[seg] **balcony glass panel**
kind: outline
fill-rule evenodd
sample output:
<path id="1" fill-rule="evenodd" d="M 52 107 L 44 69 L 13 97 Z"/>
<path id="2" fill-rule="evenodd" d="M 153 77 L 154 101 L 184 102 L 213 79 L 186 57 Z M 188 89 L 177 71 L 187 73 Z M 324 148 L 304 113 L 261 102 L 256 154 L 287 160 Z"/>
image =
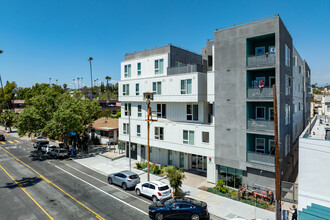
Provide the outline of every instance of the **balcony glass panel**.
<path id="1" fill-rule="evenodd" d="M 252 99 L 273 99 L 273 88 L 267 87 L 263 87 L 265 88 L 248 88 L 247 94 L 247 98 Z"/>
<path id="2" fill-rule="evenodd" d="M 248 119 L 248 123 L 247 128 L 249 131 L 261 132 L 274 133 L 274 121 L 272 120 L 262 120 L 252 119 Z"/>
<path id="3" fill-rule="evenodd" d="M 275 53 L 270 53 L 270 54 L 252 55 L 248 56 L 247 59 L 247 67 L 251 68 L 252 67 L 258 67 L 271 66 L 275 65 L 276 61 L 276 57 Z"/>
<path id="4" fill-rule="evenodd" d="M 247 152 L 247 161 L 253 163 L 262 164 L 260 165 L 274 166 L 275 164 L 275 159 L 274 155 L 268 154 L 259 153 L 253 152 Z"/>

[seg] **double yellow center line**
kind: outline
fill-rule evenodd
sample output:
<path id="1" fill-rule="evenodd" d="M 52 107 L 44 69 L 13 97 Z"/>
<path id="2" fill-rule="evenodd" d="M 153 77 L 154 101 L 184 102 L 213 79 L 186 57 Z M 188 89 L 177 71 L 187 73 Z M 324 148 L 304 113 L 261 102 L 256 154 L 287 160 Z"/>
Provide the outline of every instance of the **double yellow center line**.
<path id="1" fill-rule="evenodd" d="M 82 203 L 66 192 L 58 186 L 52 182 L 42 175 L 32 168 L 16 157 L 5 149 L 0 146 L 0 149 L 4 150 L 6 152 L 14 158 L 19 162 L 25 166 L 38 175 L 44 180 L 48 183 L 52 185 L 58 189 L 73 200 L 95 215 L 97 219 L 104 220 L 106 220 L 105 219 L 89 208 Z M 42 209 L 40 205 L 36 203 L 52 220 L 53 218 L 51 217 Z M 5 170 L 1 167 L 7 174 L 8 175 L 9 175 Z M 16 181 L 10 176 L 15 182 L 16 184 Z M 32 199 L 32 198 L 30 195 L 29 197 Z"/>

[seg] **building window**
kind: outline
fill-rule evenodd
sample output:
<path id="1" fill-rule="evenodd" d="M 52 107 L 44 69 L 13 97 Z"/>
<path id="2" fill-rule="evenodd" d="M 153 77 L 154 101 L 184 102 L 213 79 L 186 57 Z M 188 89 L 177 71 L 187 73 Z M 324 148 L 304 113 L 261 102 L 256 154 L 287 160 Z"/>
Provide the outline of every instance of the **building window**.
<path id="1" fill-rule="evenodd" d="M 242 181 L 243 171 L 238 169 L 233 168 L 219 165 L 217 165 L 218 167 L 218 178 L 224 181 L 226 185 L 238 189 L 241 185 L 242 187 Z"/>
<path id="2" fill-rule="evenodd" d="M 198 121 L 198 105 L 187 105 L 187 112 L 186 110 L 187 115 L 187 117 L 186 115 L 187 120 L 192 121 L 190 120 Z"/>
<path id="3" fill-rule="evenodd" d="M 158 82 L 153 82 L 153 94 L 156 94 L 161 95 L 161 82 L 160 81 Z"/>
<path id="4" fill-rule="evenodd" d="M 263 138 L 256 138 L 255 141 L 255 151 L 259 153 L 265 153 L 265 139 Z"/>
<path id="5" fill-rule="evenodd" d="M 163 74 L 163 59 L 158 59 L 160 60 L 155 60 L 155 67 L 154 65 L 155 69 L 155 74 Z"/>
<path id="6" fill-rule="evenodd" d="M 125 65 L 124 68 L 124 77 L 127 78 L 131 77 L 131 64 L 127 64 L 129 65 Z"/>
<path id="7" fill-rule="evenodd" d="M 285 138 L 285 157 L 290 151 L 290 135 L 286 135 Z"/>
<path id="8" fill-rule="evenodd" d="M 160 118 L 166 118 L 166 104 L 157 104 L 157 117 Z"/>
<path id="9" fill-rule="evenodd" d="M 255 50 L 255 55 L 261 55 L 265 54 L 265 47 L 256 47 Z"/>
<path id="10" fill-rule="evenodd" d="M 273 122 L 274 118 L 274 108 L 269 108 L 269 120 L 272 120 Z"/>
<path id="11" fill-rule="evenodd" d="M 290 67 L 290 58 L 291 56 L 289 47 L 286 45 L 285 46 L 285 65 L 288 67 Z"/>
<path id="12" fill-rule="evenodd" d="M 294 66 L 297 66 L 297 56 L 294 56 L 293 63 Z"/>
<path id="13" fill-rule="evenodd" d="M 202 142 L 205 143 L 209 143 L 209 132 L 202 132 Z"/>
<path id="14" fill-rule="evenodd" d="M 275 141 L 270 139 L 269 142 L 269 154 L 275 155 Z"/>
<path id="15" fill-rule="evenodd" d="M 184 166 L 184 153 L 182 152 L 180 152 L 180 168 L 183 168 Z"/>
<path id="16" fill-rule="evenodd" d="M 137 75 L 140 76 L 141 74 L 141 63 L 137 63 Z"/>
<path id="17" fill-rule="evenodd" d="M 128 96 L 129 94 L 129 84 L 123 84 L 123 96 Z"/>
<path id="18" fill-rule="evenodd" d="M 298 109 L 300 112 L 301 108 L 301 103 L 299 101 L 298 105 Z"/>
<path id="19" fill-rule="evenodd" d="M 181 80 L 181 94 L 191 94 L 192 92 L 192 81 L 191 79 L 187 79 L 185 80 Z"/>
<path id="20" fill-rule="evenodd" d="M 160 140 L 164 140 L 164 128 L 162 127 L 155 127 L 155 139 Z"/>
<path id="21" fill-rule="evenodd" d="M 285 93 L 286 95 L 290 95 L 291 90 L 291 86 L 292 82 L 291 81 L 291 77 L 287 75 L 285 75 L 286 85 L 285 84 L 286 88 Z"/>
<path id="22" fill-rule="evenodd" d="M 265 107 L 256 107 L 256 119 L 260 119 L 265 120 Z"/>
<path id="23" fill-rule="evenodd" d="M 136 86 L 136 95 L 139 95 L 139 83 L 137 83 Z"/>
<path id="24" fill-rule="evenodd" d="M 302 73 L 302 66 L 300 64 L 299 69 L 299 73 Z"/>
<path id="25" fill-rule="evenodd" d="M 140 105 L 138 105 L 138 117 L 142 117 L 142 106 Z"/>
<path id="26" fill-rule="evenodd" d="M 140 137 L 141 135 L 141 126 L 139 125 L 137 125 L 137 136 Z"/>
<path id="27" fill-rule="evenodd" d="M 125 103 L 125 110 L 124 108 L 125 112 L 125 116 L 128 116 L 128 113 L 131 117 L 131 104 L 129 103 Z"/>
<path id="28" fill-rule="evenodd" d="M 183 130 L 183 144 L 195 145 L 194 144 L 194 131 Z"/>
<path id="29" fill-rule="evenodd" d="M 123 134 L 128 134 L 129 132 L 129 124 L 127 123 L 123 123 Z"/>
<path id="30" fill-rule="evenodd" d="M 172 150 L 168 150 L 168 165 L 172 165 Z"/>
<path id="31" fill-rule="evenodd" d="M 285 125 L 288 125 L 290 122 L 290 106 L 291 105 L 287 104 L 285 106 Z"/>
<path id="32" fill-rule="evenodd" d="M 327 112 L 330 112 L 330 105 L 327 105 Z"/>

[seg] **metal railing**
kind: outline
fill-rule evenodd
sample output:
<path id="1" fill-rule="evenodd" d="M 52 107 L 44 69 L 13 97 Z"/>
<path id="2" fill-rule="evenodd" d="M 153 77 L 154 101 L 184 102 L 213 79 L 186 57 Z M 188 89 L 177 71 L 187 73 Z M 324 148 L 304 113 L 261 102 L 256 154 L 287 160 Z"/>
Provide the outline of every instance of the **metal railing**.
<path id="1" fill-rule="evenodd" d="M 194 64 L 189 64 L 187 65 L 175 67 L 171 67 L 167 68 L 167 74 L 170 75 L 185 73 L 202 72 L 203 72 L 203 67 L 202 65 Z"/>
<path id="2" fill-rule="evenodd" d="M 273 99 L 273 88 L 267 87 L 263 87 L 265 88 L 248 88 L 247 91 L 247 98 L 252 99 Z"/>
<path id="3" fill-rule="evenodd" d="M 247 67 L 257 67 L 270 66 L 275 65 L 276 61 L 276 57 L 275 53 L 269 53 L 271 54 L 255 55 L 249 55 L 247 58 Z"/>
<path id="4" fill-rule="evenodd" d="M 264 165 L 271 166 L 275 166 L 275 156 L 270 154 L 266 154 L 254 152 L 247 152 L 247 161 L 253 163 Z"/>
<path id="5" fill-rule="evenodd" d="M 248 122 L 247 129 L 251 131 L 261 132 L 274 133 L 274 121 L 272 120 L 262 120 L 252 119 L 248 119 Z"/>

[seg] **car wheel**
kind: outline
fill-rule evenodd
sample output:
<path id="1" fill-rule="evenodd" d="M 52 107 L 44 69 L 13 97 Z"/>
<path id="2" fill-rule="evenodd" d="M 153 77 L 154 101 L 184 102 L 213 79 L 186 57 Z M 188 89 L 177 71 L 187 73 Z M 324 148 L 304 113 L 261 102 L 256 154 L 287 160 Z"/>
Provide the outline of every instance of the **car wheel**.
<path id="1" fill-rule="evenodd" d="M 163 220 L 164 218 L 163 214 L 161 213 L 157 213 L 155 217 L 156 220 Z"/>
<path id="2" fill-rule="evenodd" d="M 127 187 L 126 183 L 124 183 L 123 182 L 122 187 L 125 191 L 127 188 Z"/>
<path id="3" fill-rule="evenodd" d="M 156 196 L 152 196 L 152 199 L 153 203 L 156 203 L 158 200 Z"/>
<path id="4" fill-rule="evenodd" d="M 199 220 L 200 218 L 201 217 L 197 214 L 193 214 L 191 217 L 191 220 Z"/>
<path id="5" fill-rule="evenodd" d="M 141 193 L 139 189 L 136 189 L 136 195 L 139 196 L 141 195 Z"/>
<path id="6" fill-rule="evenodd" d="M 108 183 L 111 184 L 113 183 L 111 178 L 109 176 L 108 181 Z"/>

